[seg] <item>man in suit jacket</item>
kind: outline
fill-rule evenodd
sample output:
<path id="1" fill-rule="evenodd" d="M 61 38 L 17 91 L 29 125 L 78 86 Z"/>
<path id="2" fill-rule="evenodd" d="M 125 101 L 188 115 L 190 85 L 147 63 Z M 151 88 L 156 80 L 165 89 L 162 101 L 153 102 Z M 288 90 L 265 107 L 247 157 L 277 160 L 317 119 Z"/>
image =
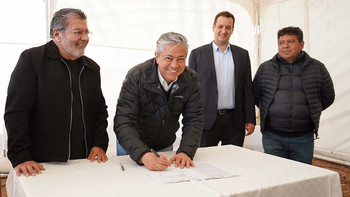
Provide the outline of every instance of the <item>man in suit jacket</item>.
<path id="1" fill-rule="evenodd" d="M 229 39 L 233 32 L 235 19 L 231 12 L 223 11 L 216 15 L 213 26 L 214 37 L 214 41 L 211 43 L 192 50 L 189 59 L 189 66 L 197 72 L 201 86 L 201 91 L 203 102 L 203 108 L 205 124 L 201 138 L 200 147 L 216 146 L 221 141 L 221 145 L 230 144 L 239 146 L 243 146 L 245 136 L 252 134 L 255 128 L 255 110 L 252 86 L 251 68 L 249 55 L 247 50 L 230 44 Z"/>

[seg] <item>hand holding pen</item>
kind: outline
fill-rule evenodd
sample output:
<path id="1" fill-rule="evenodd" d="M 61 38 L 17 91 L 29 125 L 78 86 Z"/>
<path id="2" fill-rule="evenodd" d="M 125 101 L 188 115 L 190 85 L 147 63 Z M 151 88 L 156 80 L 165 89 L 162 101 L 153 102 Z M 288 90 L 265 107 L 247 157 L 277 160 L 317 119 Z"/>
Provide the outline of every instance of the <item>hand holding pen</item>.
<path id="1" fill-rule="evenodd" d="M 170 165 L 171 164 L 168 160 L 166 156 L 163 155 L 161 156 L 153 150 L 150 150 L 152 151 L 145 154 L 144 154 L 140 160 L 147 168 L 148 170 L 155 171 L 159 171 L 167 169 Z"/>
<path id="2" fill-rule="evenodd" d="M 157 152 L 152 149 L 151 148 L 151 152 L 157 156 L 158 157 L 162 159 L 164 159 L 164 158 L 160 156 Z M 170 163 L 169 166 L 170 167 L 171 167 Z"/>

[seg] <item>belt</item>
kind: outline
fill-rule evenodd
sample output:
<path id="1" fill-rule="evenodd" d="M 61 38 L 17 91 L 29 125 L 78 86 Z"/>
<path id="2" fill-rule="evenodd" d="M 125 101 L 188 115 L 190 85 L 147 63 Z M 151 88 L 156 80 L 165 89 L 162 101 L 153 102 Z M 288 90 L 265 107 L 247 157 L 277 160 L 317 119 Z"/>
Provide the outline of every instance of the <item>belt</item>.
<path id="1" fill-rule="evenodd" d="M 234 112 L 234 109 L 222 109 L 218 110 L 218 113 L 221 115 L 228 114 L 226 113 Z"/>

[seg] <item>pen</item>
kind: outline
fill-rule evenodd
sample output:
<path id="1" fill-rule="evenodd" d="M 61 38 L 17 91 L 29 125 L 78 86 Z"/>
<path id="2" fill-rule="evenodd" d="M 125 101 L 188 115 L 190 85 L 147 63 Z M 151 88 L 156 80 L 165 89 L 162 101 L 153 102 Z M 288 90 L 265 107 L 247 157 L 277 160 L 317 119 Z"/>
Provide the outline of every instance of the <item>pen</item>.
<path id="1" fill-rule="evenodd" d="M 163 159 L 157 152 L 152 149 L 151 148 L 151 152 L 158 157 L 162 159 Z M 170 167 L 171 167 L 170 163 L 169 166 Z"/>
<path id="2" fill-rule="evenodd" d="M 120 166 L 123 172 L 125 169 L 122 163 L 119 163 Z"/>

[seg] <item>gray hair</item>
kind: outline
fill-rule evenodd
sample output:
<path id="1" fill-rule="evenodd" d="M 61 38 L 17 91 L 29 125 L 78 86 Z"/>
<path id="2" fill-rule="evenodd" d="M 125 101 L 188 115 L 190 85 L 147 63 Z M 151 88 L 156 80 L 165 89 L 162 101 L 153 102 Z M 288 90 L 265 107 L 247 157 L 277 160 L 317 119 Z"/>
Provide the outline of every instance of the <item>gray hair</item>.
<path id="1" fill-rule="evenodd" d="M 186 50 L 186 55 L 188 52 L 188 42 L 186 37 L 178 33 L 173 32 L 169 32 L 161 35 L 157 41 L 156 46 L 156 52 L 158 55 L 164 50 L 164 46 L 170 44 L 178 45 L 180 44 L 185 46 Z"/>
<path id="2" fill-rule="evenodd" d="M 54 38 L 53 31 L 55 29 L 61 31 L 59 30 L 64 30 L 66 29 L 68 25 L 68 21 L 71 16 L 73 16 L 79 19 L 81 19 L 86 20 L 87 18 L 86 14 L 81 10 L 79 9 L 67 8 L 63 8 L 56 12 L 55 12 L 51 21 L 50 28 L 50 38 Z"/>

